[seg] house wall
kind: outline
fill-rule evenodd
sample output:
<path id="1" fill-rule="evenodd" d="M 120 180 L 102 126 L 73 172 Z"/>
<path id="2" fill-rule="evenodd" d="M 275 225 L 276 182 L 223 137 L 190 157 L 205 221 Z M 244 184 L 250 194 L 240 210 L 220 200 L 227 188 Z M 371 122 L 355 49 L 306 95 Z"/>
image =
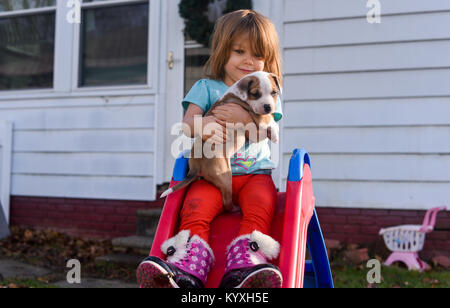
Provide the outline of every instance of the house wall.
<path id="1" fill-rule="evenodd" d="M 157 123 L 161 117 L 159 79 L 159 54 L 161 46 L 155 43 L 160 38 L 160 1 L 150 1 L 149 7 L 148 80 L 146 85 L 78 88 L 78 81 L 80 38 L 80 24 L 69 23 L 66 18 L 68 11 L 64 1 L 57 1 L 56 21 L 54 76 L 54 89 L 14 91 L 1 91 L 0 96 L 0 122 L 9 121 L 13 126 L 12 138 L 11 195 L 16 196 L 95 199 L 108 200 L 150 201 L 156 198 L 155 166 L 160 165 L 161 157 L 156 155 L 161 139 Z"/>
<path id="2" fill-rule="evenodd" d="M 450 111 L 450 5 L 448 1 L 427 1 L 413 0 L 381 1 L 381 24 L 368 24 L 366 1 L 284 0 L 279 24 L 283 42 L 285 83 L 282 158 L 282 189 L 285 186 L 290 154 L 295 147 L 303 147 L 310 153 L 317 207 L 384 209 L 405 209 L 422 210 L 448 203 L 450 186 Z"/>
<path id="3" fill-rule="evenodd" d="M 7 120 L 14 123 L 13 136 L 11 179 L 11 194 L 15 196 L 42 196 L 126 200 L 150 200 L 154 199 L 153 171 L 155 128 L 154 110 L 155 100 L 154 96 L 98 97 L 55 99 L 47 99 L 11 101 L 3 101 L 0 105 L 0 121 Z"/>
<path id="4" fill-rule="evenodd" d="M 79 198 L 32 197 L 23 197 L 13 196 L 11 199 L 11 225 L 15 226 L 28 227 L 39 229 L 48 228 L 60 231 L 75 236 L 83 236 L 89 238 L 111 238 L 124 236 L 135 235 L 137 222 L 136 212 L 139 210 L 163 207 L 163 199 L 153 202 L 147 201 L 107 200 Z"/>
<path id="5" fill-rule="evenodd" d="M 255 9 L 272 18 L 279 32 L 284 55 L 284 117 L 282 122 L 279 168 L 274 173 L 274 178 L 281 191 L 285 190 L 290 154 L 295 147 L 305 148 L 311 155 L 313 182 L 319 217 L 325 238 L 362 243 L 382 240 L 378 235 L 379 228 L 405 223 L 420 224 L 426 209 L 448 203 L 450 187 L 450 89 L 447 84 L 450 79 L 450 3 L 446 0 L 425 1 L 417 0 L 382 1 L 382 24 L 368 24 L 366 20 L 366 0 L 331 1 L 317 0 L 255 0 Z M 21 96 L 0 97 L 0 121 L 7 120 L 14 122 L 11 216 L 12 223 L 17 225 L 57 227 L 75 233 L 109 237 L 135 233 L 135 209 L 162 205 L 150 202 L 156 195 L 156 185 L 166 180 L 166 136 L 166 115 L 170 110 L 165 86 L 170 89 L 164 70 L 167 39 L 164 35 L 169 26 L 155 18 L 159 12 L 167 13 L 167 5 L 154 0 L 158 5 L 153 12 L 152 41 L 162 42 L 150 52 L 153 88 L 145 91 L 130 89 L 70 94 L 73 65 L 65 62 L 63 56 L 77 49 L 70 45 L 57 45 L 57 61 L 62 69 L 56 72 L 57 93 Z M 449 225 L 448 212 L 439 214 L 437 222 L 440 230 L 427 237 L 426 248 L 448 252 Z M 64 27 L 59 36 L 70 35 L 75 30 Z"/>
<path id="6" fill-rule="evenodd" d="M 7 91 L 0 93 L 0 123 L 7 121 L 12 122 L 11 197 L 10 215 L 11 225 L 41 228 L 49 227 L 75 234 L 102 237 L 113 237 L 136 233 L 136 209 L 162 205 L 157 200 L 156 187 L 161 182 L 159 168 L 163 168 L 164 156 L 160 149 L 164 147 L 164 92 L 160 67 L 165 60 L 160 58 L 160 52 L 165 52 L 166 45 L 153 43 L 161 41 L 161 0 L 150 1 L 148 53 L 148 79 L 146 85 L 79 88 L 77 83 L 78 77 L 80 37 L 80 25 L 67 23 L 66 16 L 69 9 L 64 1 L 57 1 L 54 73 L 54 89 Z"/>

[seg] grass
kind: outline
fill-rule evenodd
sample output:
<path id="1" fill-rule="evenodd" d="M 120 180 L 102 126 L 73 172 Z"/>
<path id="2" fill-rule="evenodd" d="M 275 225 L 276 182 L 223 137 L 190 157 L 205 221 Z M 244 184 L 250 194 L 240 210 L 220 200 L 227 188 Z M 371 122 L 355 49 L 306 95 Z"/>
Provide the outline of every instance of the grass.
<path id="1" fill-rule="evenodd" d="M 409 271 L 405 268 L 394 265 L 389 267 L 385 266 L 381 266 L 381 281 L 378 285 L 377 283 L 371 284 L 367 282 L 367 274 L 371 269 L 361 265 L 359 266 L 346 266 L 332 269 L 335 287 L 338 288 L 450 288 L 450 272 L 442 269 L 435 269 L 421 273 L 417 271 Z"/>

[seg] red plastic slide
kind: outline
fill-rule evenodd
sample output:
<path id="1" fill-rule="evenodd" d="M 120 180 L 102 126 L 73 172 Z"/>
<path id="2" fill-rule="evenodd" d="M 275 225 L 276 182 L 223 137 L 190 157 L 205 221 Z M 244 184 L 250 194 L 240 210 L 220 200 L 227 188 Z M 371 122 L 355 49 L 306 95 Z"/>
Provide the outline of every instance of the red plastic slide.
<path id="1" fill-rule="evenodd" d="M 315 199 L 313 193 L 310 165 L 304 162 L 305 152 L 294 151 L 291 163 L 289 178 L 286 189 L 286 193 L 278 193 L 278 203 L 272 226 L 271 236 L 281 244 L 280 257 L 272 263 L 279 267 L 283 276 L 283 288 L 299 288 L 303 287 L 305 268 L 305 260 L 308 226 L 314 211 Z M 223 213 L 213 221 L 210 234 L 210 245 L 213 250 L 216 260 L 215 264 L 210 273 L 206 284 L 206 288 L 217 288 L 224 272 L 227 247 L 236 236 L 238 232 L 241 218 L 241 213 Z M 169 195 L 166 199 L 150 254 L 157 257 L 165 258 L 160 249 L 162 243 L 178 233 L 179 215 L 187 187 Z M 170 186 L 174 186 L 184 178 L 187 168 L 187 159 L 181 156 L 175 165 L 174 175 Z M 296 166 L 292 167 L 294 158 Z"/>

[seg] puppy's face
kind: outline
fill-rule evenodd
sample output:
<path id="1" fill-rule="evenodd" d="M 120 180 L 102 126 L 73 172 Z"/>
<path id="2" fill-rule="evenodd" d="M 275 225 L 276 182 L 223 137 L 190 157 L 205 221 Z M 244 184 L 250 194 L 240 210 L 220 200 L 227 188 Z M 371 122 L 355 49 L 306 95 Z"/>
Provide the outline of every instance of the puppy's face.
<path id="1" fill-rule="evenodd" d="M 237 89 L 241 92 L 239 96 L 245 101 L 247 101 L 249 105 L 256 114 L 265 115 L 275 113 L 277 98 L 280 91 L 279 82 L 277 76 L 273 74 L 264 72 L 256 72 L 251 74 L 250 74 L 240 80 L 237 84 Z"/>

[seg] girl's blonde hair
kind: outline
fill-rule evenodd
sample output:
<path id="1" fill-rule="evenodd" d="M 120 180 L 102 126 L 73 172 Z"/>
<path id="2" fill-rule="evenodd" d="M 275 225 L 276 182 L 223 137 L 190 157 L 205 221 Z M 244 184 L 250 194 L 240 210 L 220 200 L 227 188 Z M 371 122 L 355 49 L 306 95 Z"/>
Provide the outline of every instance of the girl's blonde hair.
<path id="1" fill-rule="evenodd" d="M 282 83 L 281 62 L 281 57 L 278 36 L 274 25 L 268 18 L 252 10 L 239 10 L 227 14 L 221 17 L 215 25 L 214 32 L 212 39 L 211 55 L 204 68 L 204 73 L 208 78 L 218 80 L 224 80 L 225 76 L 225 65 L 227 64 L 232 48 L 232 44 L 236 38 L 242 35 L 249 35 L 249 40 L 254 53 L 263 58 L 265 62 L 264 71 L 276 74 Z"/>

